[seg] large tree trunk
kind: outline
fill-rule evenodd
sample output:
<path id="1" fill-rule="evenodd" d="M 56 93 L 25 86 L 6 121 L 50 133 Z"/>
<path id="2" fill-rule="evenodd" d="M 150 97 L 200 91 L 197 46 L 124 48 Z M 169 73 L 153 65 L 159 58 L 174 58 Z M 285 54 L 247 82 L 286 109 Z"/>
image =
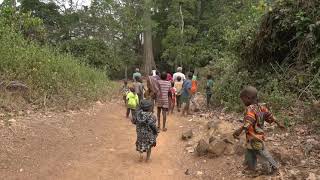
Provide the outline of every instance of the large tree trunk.
<path id="1" fill-rule="evenodd" d="M 154 56 L 153 52 L 152 35 L 152 28 L 151 11 L 150 13 L 151 8 L 151 4 L 150 0 L 144 0 L 145 5 L 144 10 L 144 31 L 143 35 L 144 43 L 144 72 L 147 76 L 151 71 L 153 66 L 155 66 Z"/>
<path id="2" fill-rule="evenodd" d="M 185 46 L 184 45 L 184 17 L 183 13 L 182 8 L 183 3 L 181 1 L 179 4 L 179 10 L 181 21 L 180 37 L 181 39 L 181 47 Z M 178 62 L 179 66 L 183 67 L 183 61 L 181 57 L 179 58 L 180 62 Z"/>

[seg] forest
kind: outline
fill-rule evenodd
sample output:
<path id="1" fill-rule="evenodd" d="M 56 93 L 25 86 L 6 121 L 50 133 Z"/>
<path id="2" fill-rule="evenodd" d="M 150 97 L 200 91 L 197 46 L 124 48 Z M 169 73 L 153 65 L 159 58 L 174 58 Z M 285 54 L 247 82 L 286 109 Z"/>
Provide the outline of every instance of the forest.
<path id="1" fill-rule="evenodd" d="M 96 179 L 215 179 L 238 180 L 256 179 L 295 180 L 299 179 L 320 180 L 320 0 L 0 0 L 0 179 L 12 180 L 55 179 L 81 180 Z"/>
<path id="2" fill-rule="evenodd" d="M 3 82 L 20 81 L 25 83 L 34 90 L 27 98 L 32 103 L 43 104 L 43 99 L 47 99 L 48 104 L 65 100 L 65 104 L 72 106 L 75 94 L 82 95 L 84 101 L 98 98 L 107 85 L 108 79 L 124 79 L 126 74 L 132 72 L 135 67 L 140 67 L 147 75 L 153 67 L 174 72 L 177 66 L 183 66 L 185 71 L 197 69 L 204 80 L 207 74 L 213 74 L 215 84 L 214 88 L 216 104 L 224 106 L 231 110 L 240 110 L 241 106 L 238 97 L 239 89 L 248 84 L 256 86 L 262 91 L 261 99 L 267 98 L 268 102 L 275 111 L 302 106 L 307 108 L 318 107 L 320 94 L 320 55 L 319 51 L 320 37 L 320 15 L 317 10 L 320 6 L 320 2 L 313 0 L 236 0 L 232 1 L 218 0 L 165 0 L 161 1 L 143 0 L 92 0 L 89 4 L 82 1 L 66 0 L 52 0 L 48 1 L 34 0 L 4 0 L 0 7 L 1 56 L 0 77 Z"/>

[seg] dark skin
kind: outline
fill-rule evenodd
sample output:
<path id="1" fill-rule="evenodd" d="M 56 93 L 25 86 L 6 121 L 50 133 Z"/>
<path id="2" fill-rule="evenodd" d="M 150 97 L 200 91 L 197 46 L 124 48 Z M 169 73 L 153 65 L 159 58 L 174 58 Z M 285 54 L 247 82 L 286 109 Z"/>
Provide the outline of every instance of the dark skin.
<path id="1" fill-rule="evenodd" d="M 157 110 L 158 127 L 160 130 L 161 125 L 160 120 L 160 115 L 162 111 L 163 121 L 163 129 L 161 130 L 166 131 L 167 131 L 166 125 L 167 113 L 165 109 L 160 107 L 158 107 Z"/>
<path id="2" fill-rule="evenodd" d="M 185 105 L 183 109 L 182 114 L 183 116 L 190 115 L 191 115 L 189 110 L 190 108 L 189 109 L 190 103 L 188 103 L 186 104 Z M 189 90 L 188 88 L 188 93 L 190 97 L 192 93 L 191 88 Z M 192 76 L 190 76 L 189 75 L 188 80 L 191 80 L 192 78 Z"/>
<path id="3" fill-rule="evenodd" d="M 166 125 L 167 113 L 167 109 L 162 107 L 158 107 L 157 110 L 158 127 L 160 130 L 161 125 L 160 120 L 161 111 L 162 112 L 163 120 L 163 129 L 161 130 L 166 131 L 167 131 Z M 165 81 L 167 77 L 167 73 L 166 72 L 162 72 L 161 75 L 161 80 Z M 168 90 L 167 95 L 169 92 Z M 169 99 L 169 96 L 168 97 Z"/>
<path id="4" fill-rule="evenodd" d="M 243 103 L 245 106 L 249 106 L 253 104 L 257 104 L 258 102 L 256 95 L 252 96 L 248 95 L 246 96 L 241 96 L 240 98 Z M 246 129 L 242 126 L 233 133 L 234 138 L 239 139 L 239 137 L 241 134 L 241 133 Z M 285 127 L 276 120 L 274 120 L 274 123 L 277 124 L 278 127 L 282 129 L 285 129 Z M 260 141 L 262 141 L 261 139 L 257 137 L 253 134 L 251 134 L 254 138 Z"/>
<path id="5" fill-rule="evenodd" d="M 146 162 L 150 160 L 152 147 L 151 147 L 147 150 L 146 155 L 146 161 L 145 159 Z M 142 153 L 140 153 L 140 161 L 144 160 L 143 159 Z M 148 112 L 152 112 L 152 108 L 151 107 L 148 111 Z"/>

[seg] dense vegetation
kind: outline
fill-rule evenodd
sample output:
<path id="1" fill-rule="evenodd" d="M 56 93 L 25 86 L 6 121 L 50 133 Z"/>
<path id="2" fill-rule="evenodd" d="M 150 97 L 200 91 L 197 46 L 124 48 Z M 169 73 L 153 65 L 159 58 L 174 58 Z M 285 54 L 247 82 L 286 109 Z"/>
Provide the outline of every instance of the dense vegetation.
<path id="1" fill-rule="evenodd" d="M 92 0 L 90 6 L 82 6 L 70 0 L 52 0 L 48 2 L 37 0 L 20 0 L 19 5 L 13 4 L 14 0 L 7 0 L 2 4 L 5 20 L 12 22 L 17 15 L 24 25 L 17 23 L 16 32 L 24 36 L 25 41 L 20 37 L 21 44 L 31 44 L 30 48 L 45 48 L 51 56 L 60 57 L 59 53 L 68 53 L 74 57 L 62 55 L 71 61 L 81 62 L 91 67 L 99 69 L 112 78 L 124 78 L 125 70 L 132 71 L 136 66 L 140 67 L 148 73 L 151 66 L 156 65 L 158 69 L 174 71 L 177 66 L 183 66 L 186 71 L 193 69 L 199 69 L 203 80 L 208 72 L 213 74 L 215 82 L 215 102 L 232 110 L 239 110 L 241 106 L 238 96 L 240 89 L 244 86 L 250 84 L 258 87 L 261 92 L 261 99 L 268 102 L 275 111 L 295 106 L 299 102 L 312 103 L 320 99 L 320 80 L 319 76 L 320 60 L 319 46 L 320 42 L 320 15 L 318 11 L 320 4 L 318 0 L 236 0 L 232 1 L 218 0 L 207 1 L 199 0 L 165 0 L 159 1 L 145 0 L 141 1 L 133 0 Z M 5 7 L 10 7 L 15 10 L 13 14 Z M 53 48 L 57 51 L 47 50 Z"/>
<path id="2" fill-rule="evenodd" d="M 9 7 L 2 7 L 1 11 L 0 26 L 0 76 L 1 88 L 0 95 L 1 99 L 0 102 L 1 108 L 12 110 L 19 110 L 24 104 L 32 104 L 38 107 L 52 107 L 58 104 L 60 108 L 72 108 L 80 105 L 84 103 L 104 97 L 110 85 L 107 77 L 104 72 L 89 67 L 82 63 L 77 59 L 69 55 L 57 51 L 52 47 L 45 45 L 40 45 L 40 42 L 24 38 L 23 35 L 33 36 L 38 38 L 44 29 L 42 25 L 41 19 L 34 18 L 27 14 L 13 14 L 14 10 Z M 27 86 L 27 91 L 18 96 L 14 93 L 10 93 L 4 89 L 11 81 L 17 81 Z"/>

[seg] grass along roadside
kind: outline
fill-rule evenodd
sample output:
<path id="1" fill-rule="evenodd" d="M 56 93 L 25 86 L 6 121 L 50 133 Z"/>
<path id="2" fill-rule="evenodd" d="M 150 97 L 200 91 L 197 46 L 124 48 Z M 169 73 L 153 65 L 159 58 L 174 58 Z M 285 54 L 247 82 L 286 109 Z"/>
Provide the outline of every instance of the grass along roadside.
<path id="1" fill-rule="evenodd" d="M 108 93 L 113 88 L 114 84 L 108 80 L 105 72 L 95 69 L 89 67 L 84 64 L 81 64 L 78 60 L 71 56 L 66 54 L 61 54 L 51 48 L 53 47 L 41 46 L 32 42 L 24 40 L 21 35 L 4 26 L 0 28 L 0 52 L 1 56 L 0 67 L 0 81 L 3 86 L 0 91 L 0 109 L 7 111 L 16 111 L 25 107 L 31 105 L 37 108 L 56 108 L 60 109 L 77 107 L 90 102 L 106 98 Z M 27 91 L 22 93 L 12 92 L 8 92 L 4 86 L 11 81 L 16 81 L 20 82 L 28 87 Z"/>

